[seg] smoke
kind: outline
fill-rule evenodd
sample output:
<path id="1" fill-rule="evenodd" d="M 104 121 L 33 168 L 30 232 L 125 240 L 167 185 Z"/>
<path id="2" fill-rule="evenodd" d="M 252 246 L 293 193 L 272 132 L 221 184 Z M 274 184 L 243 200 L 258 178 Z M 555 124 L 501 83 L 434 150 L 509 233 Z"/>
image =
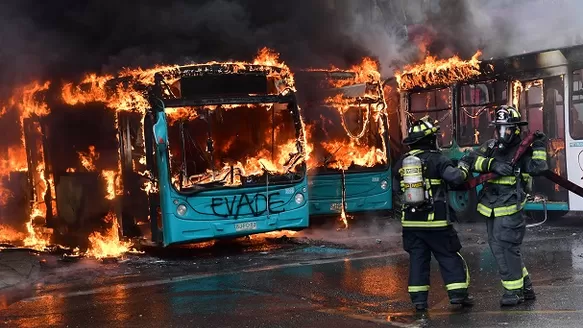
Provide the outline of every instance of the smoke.
<path id="1" fill-rule="evenodd" d="M 353 39 L 359 40 L 364 47 L 380 59 L 383 75 L 387 76 L 404 65 L 420 60 L 428 53 L 441 57 L 449 57 L 455 54 L 468 58 L 481 48 L 484 58 L 501 57 L 554 48 L 570 46 L 583 43 L 580 32 L 583 28 L 583 20 L 579 19 L 578 14 L 583 8 L 583 2 L 575 0 L 494 0 L 487 1 L 457 0 L 412 1 L 408 0 L 373 0 L 360 2 L 360 7 L 369 6 L 369 10 L 357 10 L 352 20 L 351 33 Z"/>
<path id="2" fill-rule="evenodd" d="M 251 60 L 261 47 L 268 46 L 281 53 L 284 61 L 297 66 L 344 66 L 356 63 L 368 52 L 349 36 L 346 22 L 350 21 L 349 7 L 342 1 L 205 0 L 189 1 L 182 0 L 150 2 L 137 1 L 61 0 L 46 2 L 24 0 L 1 3 L 0 8 L 0 80 L 3 86 L 19 84 L 34 79 L 71 79 L 87 72 L 112 73 L 123 67 L 146 66 L 163 63 L 181 63 L 212 60 Z"/>

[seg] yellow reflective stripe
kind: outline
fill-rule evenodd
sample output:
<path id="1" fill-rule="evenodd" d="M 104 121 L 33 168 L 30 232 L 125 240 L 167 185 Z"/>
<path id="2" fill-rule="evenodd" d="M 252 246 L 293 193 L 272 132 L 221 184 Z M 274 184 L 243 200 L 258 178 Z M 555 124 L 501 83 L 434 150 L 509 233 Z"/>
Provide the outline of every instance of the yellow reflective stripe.
<path id="1" fill-rule="evenodd" d="M 518 212 L 523 208 L 526 203 L 526 198 L 520 205 L 518 208 L 516 205 L 511 205 L 502 207 L 490 208 L 480 203 L 479 203 L 477 207 L 477 211 L 481 214 L 485 216 L 490 217 L 492 213 L 493 210 L 494 214 L 494 217 L 506 216 L 514 214 Z"/>
<path id="2" fill-rule="evenodd" d="M 533 152 L 532 159 L 539 160 L 545 160 L 547 159 L 547 155 L 546 151 L 542 150 L 534 150 Z"/>
<path id="3" fill-rule="evenodd" d="M 413 128 L 413 132 L 420 132 L 421 130 L 422 129 L 418 126 L 416 126 Z"/>
<path id="4" fill-rule="evenodd" d="M 420 126 L 421 131 L 425 131 L 427 128 L 427 126 L 423 124 L 423 125 Z"/>
<path id="5" fill-rule="evenodd" d="M 523 278 L 529 275 L 528 271 L 527 271 L 526 267 L 523 267 L 522 271 L 523 275 Z"/>
<path id="6" fill-rule="evenodd" d="M 528 181 L 530 178 L 531 180 L 531 178 L 530 174 L 526 173 L 522 173 L 522 178 L 526 181 Z"/>
<path id="7" fill-rule="evenodd" d="M 505 289 L 510 290 L 514 290 L 523 288 L 524 283 L 524 279 L 522 278 L 519 279 L 511 281 L 506 281 L 502 280 L 502 284 Z"/>
<path id="8" fill-rule="evenodd" d="M 514 214 L 520 211 L 524 206 L 526 202 L 526 198 L 520 205 L 519 207 L 516 205 L 511 205 L 503 207 L 498 207 L 493 209 L 495 217 L 506 216 Z"/>
<path id="9" fill-rule="evenodd" d="M 502 176 L 504 177 L 499 177 L 494 179 L 488 180 L 489 183 L 507 185 L 512 185 L 516 184 L 516 177 L 512 176 Z"/>
<path id="10" fill-rule="evenodd" d="M 464 266 L 464 267 L 466 274 L 466 281 L 462 282 L 447 284 L 446 287 L 447 290 L 463 289 L 467 289 L 469 287 L 470 283 L 470 278 L 469 269 L 465 260 L 462 255 L 458 252 L 457 251 L 457 255 L 462 259 Z"/>
<path id="11" fill-rule="evenodd" d="M 440 179 L 427 179 L 431 185 L 438 185 L 442 183 L 442 180 Z"/>
<path id="12" fill-rule="evenodd" d="M 430 287 L 429 285 L 424 285 L 422 286 L 408 286 L 408 292 L 411 293 L 420 292 L 424 292 L 429 291 Z"/>
<path id="13" fill-rule="evenodd" d="M 423 152 L 423 150 L 415 149 L 417 150 L 412 150 L 407 154 L 411 155 L 415 155 Z"/>
<path id="14" fill-rule="evenodd" d="M 477 211 L 481 214 L 487 217 L 490 217 L 493 210 L 484 205 L 480 203 L 479 203 L 477 207 Z"/>
<path id="15" fill-rule="evenodd" d="M 428 215 L 428 219 L 426 220 L 430 221 L 433 221 L 435 217 L 435 216 L 434 212 L 432 212 Z"/>
<path id="16" fill-rule="evenodd" d="M 482 170 L 482 164 L 484 163 L 485 159 L 484 157 L 478 156 L 476 160 L 474 166 L 475 170 L 481 172 Z"/>
<path id="17" fill-rule="evenodd" d="M 468 288 L 468 284 L 466 283 L 451 283 L 453 284 L 448 284 L 447 283 L 446 288 L 449 292 L 449 290 L 460 289 L 464 289 Z"/>
<path id="18" fill-rule="evenodd" d="M 487 166 L 486 171 L 489 171 L 490 169 L 490 167 L 494 159 L 492 158 L 490 159 L 489 160 Z"/>
<path id="19" fill-rule="evenodd" d="M 416 228 L 426 228 L 445 227 L 449 225 L 449 224 L 446 220 L 430 221 L 414 221 L 402 220 L 402 225 L 403 227 Z"/>

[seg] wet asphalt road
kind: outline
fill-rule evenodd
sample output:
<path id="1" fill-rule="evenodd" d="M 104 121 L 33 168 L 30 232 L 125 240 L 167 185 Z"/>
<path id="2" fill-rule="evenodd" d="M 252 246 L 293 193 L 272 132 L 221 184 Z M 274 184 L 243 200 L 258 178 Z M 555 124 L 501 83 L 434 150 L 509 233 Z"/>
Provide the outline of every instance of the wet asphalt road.
<path id="1" fill-rule="evenodd" d="M 32 295 L 28 295 L 4 308 L 0 307 L 0 327 L 201 327 L 387 327 L 582 327 L 583 318 L 583 234 L 575 233 L 583 230 L 582 226 L 556 228 L 548 227 L 529 232 L 524 250 L 526 264 L 533 278 L 538 299 L 511 309 L 501 309 L 498 304 L 501 290 L 495 262 L 486 244 L 480 243 L 466 245 L 462 253 L 471 269 L 471 290 L 478 304 L 470 309 L 462 309 L 449 305 L 436 263 L 432 263 L 432 280 L 430 296 L 430 310 L 426 318 L 419 317 L 412 312 L 407 293 L 407 255 L 399 251 L 367 252 L 356 254 L 347 249 L 305 247 L 302 252 L 327 252 L 326 256 L 312 257 L 308 260 L 270 263 L 229 273 L 218 271 L 181 275 L 179 279 L 157 276 L 151 280 L 118 279 L 113 283 L 103 280 L 72 285 L 62 283 L 50 290 L 41 288 Z"/>

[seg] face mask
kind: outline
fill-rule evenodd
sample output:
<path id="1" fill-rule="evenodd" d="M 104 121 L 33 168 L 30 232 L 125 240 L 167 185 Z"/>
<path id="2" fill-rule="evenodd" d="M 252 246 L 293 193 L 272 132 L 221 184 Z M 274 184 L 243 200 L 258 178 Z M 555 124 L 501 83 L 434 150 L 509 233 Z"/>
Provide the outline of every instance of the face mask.
<path id="1" fill-rule="evenodd" d="M 504 143 L 509 143 L 512 139 L 514 135 L 516 127 L 509 125 L 500 125 L 496 127 L 496 132 L 498 140 L 503 142 Z"/>

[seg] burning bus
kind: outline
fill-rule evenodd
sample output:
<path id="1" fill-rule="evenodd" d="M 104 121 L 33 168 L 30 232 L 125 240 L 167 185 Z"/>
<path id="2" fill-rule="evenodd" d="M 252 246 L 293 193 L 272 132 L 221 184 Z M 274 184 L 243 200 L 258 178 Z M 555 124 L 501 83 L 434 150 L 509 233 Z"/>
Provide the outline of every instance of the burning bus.
<path id="1" fill-rule="evenodd" d="M 407 67 L 395 77 L 401 92 L 401 130 L 405 133 L 409 123 L 414 119 L 429 115 L 442 126 L 440 144 L 444 152 L 454 159 L 459 159 L 467 149 L 477 147 L 493 136 L 494 130 L 489 124 L 494 118 L 494 110 L 497 105 L 514 104 L 528 122 L 527 132 L 542 131 L 549 139 L 547 152 L 550 169 L 564 180 L 568 179 L 581 187 L 583 177 L 581 131 L 583 112 L 580 108 L 582 90 L 583 46 L 542 51 L 505 58 L 479 61 L 479 51 L 471 60 L 464 61 L 457 57 L 441 60 L 429 56 L 423 63 Z M 530 178 L 533 190 L 524 208 L 534 214 L 548 211 L 555 216 L 560 216 L 569 211 L 583 211 L 583 198 L 544 177 Z M 472 218 L 476 212 L 477 199 L 475 190 L 451 192 L 449 202 L 461 220 Z"/>
<path id="2" fill-rule="evenodd" d="M 347 225 L 347 212 L 357 212 L 387 210 L 392 208 L 388 125 L 383 87 L 375 62 L 366 58 L 361 65 L 345 71 L 335 69 L 329 70 L 305 70 L 297 72 L 296 76 L 308 141 L 311 152 L 308 159 L 310 194 L 310 214 L 319 215 L 340 214 L 345 225 Z"/>
<path id="3" fill-rule="evenodd" d="M 150 106 L 144 121 L 144 135 L 147 167 L 155 183 L 156 192 L 150 193 L 150 209 L 154 241 L 167 245 L 223 237 L 239 236 L 284 229 L 296 230 L 308 227 L 309 221 L 305 137 L 291 73 L 284 65 L 275 66 L 235 63 L 212 63 L 180 67 L 176 70 L 158 73 L 148 92 Z"/>

